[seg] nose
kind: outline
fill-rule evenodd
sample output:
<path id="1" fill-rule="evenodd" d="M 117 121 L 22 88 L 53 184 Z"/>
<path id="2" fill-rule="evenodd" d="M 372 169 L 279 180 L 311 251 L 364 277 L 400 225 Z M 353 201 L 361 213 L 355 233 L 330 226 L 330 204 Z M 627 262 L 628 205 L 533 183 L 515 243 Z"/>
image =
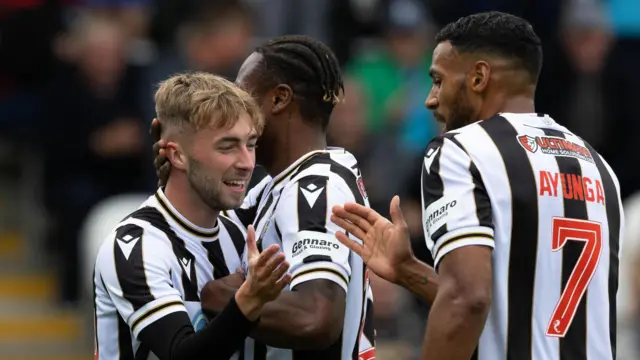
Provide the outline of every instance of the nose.
<path id="1" fill-rule="evenodd" d="M 436 96 L 434 94 L 432 89 L 429 94 L 426 100 L 425 101 L 425 106 L 430 110 L 435 110 L 438 106 L 438 100 Z"/>
<path id="2" fill-rule="evenodd" d="M 238 154 L 238 158 L 236 162 L 236 166 L 239 170 L 252 171 L 255 166 L 255 152 L 249 149 L 245 145 Z"/>

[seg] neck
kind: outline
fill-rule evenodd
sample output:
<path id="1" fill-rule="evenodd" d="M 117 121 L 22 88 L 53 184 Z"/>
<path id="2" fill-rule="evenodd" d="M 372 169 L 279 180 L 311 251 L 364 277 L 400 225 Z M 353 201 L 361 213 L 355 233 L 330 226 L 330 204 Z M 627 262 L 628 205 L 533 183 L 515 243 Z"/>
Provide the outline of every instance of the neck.
<path id="1" fill-rule="evenodd" d="M 510 95 L 509 96 L 502 94 L 497 96 L 495 101 L 484 109 L 483 110 L 480 115 L 480 119 L 487 119 L 500 112 L 507 113 L 535 113 L 535 108 L 534 97 L 528 94 Z"/>
<path id="2" fill-rule="evenodd" d="M 272 150 L 276 155 L 270 163 L 265 165 L 266 169 L 271 176 L 275 176 L 279 174 L 301 157 L 309 152 L 319 150 L 324 150 L 327 146 L 325 133 L 314 126 L 310 125 L 303 121 L 296 121 L 292 123 L 298 125 L 290 126 L 284 131 L 284 136 L 279 137 L 276 141 Z"/>
<path id="3" fill-rule="evenodd" d="M 219 210 L 215 210 L 208 206 L 192 188 L 189 183 L 184 173 L 179 173 L 172 171 L 164 191 L 165 196 L 176 210 L 190 222 L 197 226 L 204 228 L 213 228 L 217 220 L 219 214 Z"/>

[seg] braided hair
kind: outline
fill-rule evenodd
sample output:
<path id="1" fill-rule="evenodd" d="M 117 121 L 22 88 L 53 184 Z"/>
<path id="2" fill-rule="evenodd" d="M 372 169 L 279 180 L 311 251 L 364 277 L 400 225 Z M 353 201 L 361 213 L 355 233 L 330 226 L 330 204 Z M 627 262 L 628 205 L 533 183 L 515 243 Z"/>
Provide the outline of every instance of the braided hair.
<path id="1" fill-rule="evenodd" d="M 290 86 L 293 90 L 294 98 L 300 109 L 301 115 L 305 120 L 317 122 L 324 131 L 327 127 L 332 110 L 336 104 L 340 102 L 344 92 L 344 86 L 340 71 L 339 64 L 334 53 L 324 43 L 307 36 L 294 35 L 278 37 L 255 50 L 263 56 L 263 65 L 260 79 L 262 87 L 272 87 L 282 83 Z"/>

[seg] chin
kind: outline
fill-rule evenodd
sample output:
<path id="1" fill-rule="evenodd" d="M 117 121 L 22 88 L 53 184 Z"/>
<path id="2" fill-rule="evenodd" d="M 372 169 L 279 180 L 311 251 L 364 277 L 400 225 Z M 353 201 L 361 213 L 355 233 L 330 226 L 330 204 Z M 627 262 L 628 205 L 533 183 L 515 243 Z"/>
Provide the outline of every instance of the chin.
<path id="1" fill-rule="evenodd" d="M 233 195 L 227 197 L 223 202 L 223 204 L 227 210 L 231 210 L 239 208 L 243 203 L 244 201 L 245 195 L 244 193 L 242 194 L 231 194 Z"/>

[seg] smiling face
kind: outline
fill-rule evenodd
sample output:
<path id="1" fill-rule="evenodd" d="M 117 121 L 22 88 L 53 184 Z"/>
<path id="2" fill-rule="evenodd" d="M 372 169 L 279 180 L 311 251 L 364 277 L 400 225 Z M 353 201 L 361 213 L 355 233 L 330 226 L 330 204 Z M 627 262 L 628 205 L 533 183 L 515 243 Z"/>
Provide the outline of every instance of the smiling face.
<path id="1" fill-rule="evenodd" d="M 243 201 L 251 174 L 255 165 L 255 154 L 256 142 L 264 123 L 263 117 L 258 106 L 250 95 L 223 78 L 208 73 L 194 73 L 174 76 L 163 82 L 156 93 L 156 110 L 163 129 L 163 136 L 167 141 L 167 157 L 172 166 L 169 182 L 173 176 L 179 177 L 178 183 L 188 184 L 190 189 L 206 204 L 214 210 L 225 210 L 239 207 Z"/>
<path id="2" fill-rule="evenodd" d="M 466 82 L 469 63 L 463 56 L 456 51 L 449 42 L 441 42 L 434 50 L 432 63 L 430 74 L 433 80 L 433 85 L 426 101 L 426 106 L 434 112 L 434 117 L 440 122 L 445 124 L 445 131 L 454 130 L 481 119 L 476 119 L 476 115 L 478 111 L 472 100 L 475 94 L 471 92 Z"/>
<path id="3" fill-rule="evenodd" d="M 237 208 L 242 204 L 251 175 L 255 165 L 255 151 L 258 135 L 248 114 L 243 113 L 232 127 L 224 129 L 203 128 L 193 135 L 191 147 L 185 153 L 187 159 L 186 164 L 186 174 L 190 185 L 202 200 L 206 204 L 213 209 L 222 210 Z"/>

